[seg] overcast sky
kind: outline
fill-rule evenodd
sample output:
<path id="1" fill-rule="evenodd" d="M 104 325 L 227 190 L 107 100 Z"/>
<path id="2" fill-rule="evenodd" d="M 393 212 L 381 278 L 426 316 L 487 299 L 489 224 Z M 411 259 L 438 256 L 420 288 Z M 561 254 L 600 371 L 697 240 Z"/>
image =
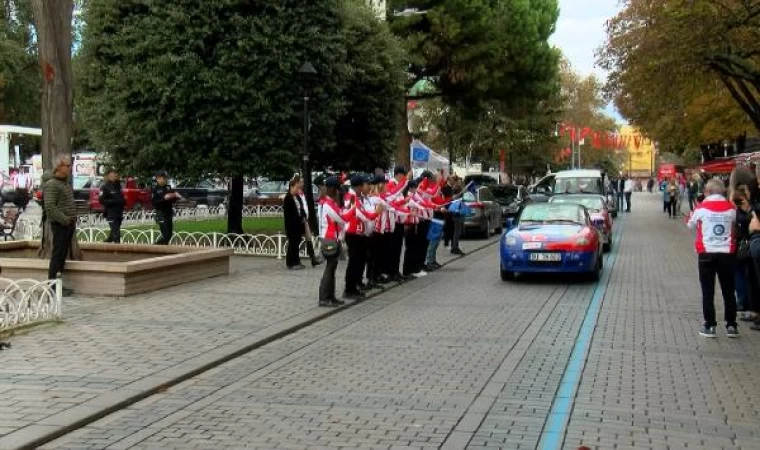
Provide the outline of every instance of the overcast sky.
<path id="1" fill-rule="evenodd" d="M 606 77 L 605 73 L 595 65 L 595 51 L 605 42 L 605 24 L 607 20 L 615 15 L 619 9 L 619 0 L 559 0 L 560 8 L 560 15 L 557 26 L 557 30 L 551 40 L 553 44 L 560 48 L 571 62 L 575 69 L 584 75 L 594 73 L 603 81 Z M 617 113 L 612 114 L 618 118 Z M 614 108 L 609 108 L 611 112 Z"/>

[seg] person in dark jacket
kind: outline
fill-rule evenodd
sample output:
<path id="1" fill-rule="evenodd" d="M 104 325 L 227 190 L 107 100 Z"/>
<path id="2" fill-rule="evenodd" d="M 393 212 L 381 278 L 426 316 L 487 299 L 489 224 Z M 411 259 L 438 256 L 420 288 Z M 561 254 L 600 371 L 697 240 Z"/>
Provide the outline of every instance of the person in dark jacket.
<path id="1" fill-rule="evenodd" d="M 156 176 L 156 184 L 153 188 L 152 193 L 152 201 L 155 212 L 155 219 L 159 227 L 162 236 L 157 240 L 156 245 L 169 245 L 173 234 L 173 207 L 175 202 L 181 198 L 168 184 L 168 174 L 164 171 L 160 171 Z"/>
<path id="2" fill-rule="evenodd" d="M 46 182 L 43 188 L 44 208 L 46 220 L 50 223 L 52 234 L 52 253 L 49 266 L 48 279 L 56 279 L 58 275 L 62 274 L 76 229 L 76 211 L 72 187 L 69 179 L 71 172 L 71 159 L 67 155 L 57 158 L 52 178 Z"/>
<path id="3" fill-rule="evenodd" d="M 286 265 L 288 269 L 295 270 L 301 270 L 306 267 L 301 263 L 299 253 L 300 244 L 303 238 L 305 229 L 304 224 L 305 219 L 301 210 L 298 185 L 298 179 L 294 178 L 289 182 L 289 189 L 284 198 L 283 208 L 284 216 L 284 223 L 288 244 L 286 255 Z"/>
<path id="4" fill-rule="evenodd" d="M 120 229 L 123 219 L 125 201 L 119 177 L 115 169 L 109 169 L 106 174 L 106 181 L 101 188 L 99 200 L 103 208 L 104 215 L 109 225 L 110 231 L 109 235 L 105 242 L 110 243 L 120 243 Z"/>

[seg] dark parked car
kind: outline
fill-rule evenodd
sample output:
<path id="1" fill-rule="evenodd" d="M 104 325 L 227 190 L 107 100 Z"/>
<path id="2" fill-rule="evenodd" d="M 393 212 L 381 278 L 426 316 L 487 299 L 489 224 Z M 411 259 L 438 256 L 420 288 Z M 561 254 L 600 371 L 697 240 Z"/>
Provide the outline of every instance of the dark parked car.
<path id="1" fill-rule="evenodd" d="M 210 207 L 214 207 L 224 204 L 229 194 L 228 190 L 219 188 L 211 181 L 205 179 L 200 181 L 188 181 L 178 182 L 174 187 L 176 192 L 185 199 L 194 202 L 199 205 L 206 205 Z"/>
<path id="2" fill-rule="evenodd" d="M 510 218 L 517 218 L 524 207 L 524 206 L 532 202 L 531 198 L 526 187 L 522 186 L 508 185 L 500 185 L 498 186 L 493 186 L 489 188 L 493 194 L 497 202 L 501 207 L 503 220 L 505 221 Z"/>
<path id="3" fill-rule="evenodd" d="M 468 185 L 470 182 L 474 182 L 475 185 L 479 187 L 486 186 L 493 186 L 498 185 L 498 180 L 492 176 L 481 174 L 471 174 L 464 177 L 464 185 Z"/>
<path id="4" fill-rule="evenodd" d="M 489 187 L 481 187 L 477 189 L 475 194 L 469 191 L 464 194 L 462 199 L 473 213 L 464 219 L 465 231 L 474 230 L 487 239 L 494 232 L 500 232 L 503 227 L 502 211 L 500 206 Z"/>

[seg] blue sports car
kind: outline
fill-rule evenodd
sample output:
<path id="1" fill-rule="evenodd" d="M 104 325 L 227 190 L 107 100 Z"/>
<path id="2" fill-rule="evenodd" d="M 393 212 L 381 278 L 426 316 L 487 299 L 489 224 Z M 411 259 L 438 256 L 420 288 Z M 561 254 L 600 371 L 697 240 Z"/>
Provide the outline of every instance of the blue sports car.
<path id="1" fill-rule="evenodd" d="M 599 232 L 595 227 L 585 207 L 570 203 L 535 203 L 526 206 L 516 224 L 512 224 L 502 237 L 500 244 L 500 270 L 502 281 L 511 280 L 516 273 L 587 273 L 595 280 L 599 280 L 603 266 L 603 242 Z"/>

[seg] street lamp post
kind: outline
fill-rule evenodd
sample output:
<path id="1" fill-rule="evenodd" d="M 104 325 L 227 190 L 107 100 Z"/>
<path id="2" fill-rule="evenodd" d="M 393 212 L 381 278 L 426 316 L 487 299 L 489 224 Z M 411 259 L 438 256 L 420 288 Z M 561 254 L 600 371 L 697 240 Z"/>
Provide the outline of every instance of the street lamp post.
<path id="1" fill-rule="evenodd" d="M 303 119 L 303 163 L 302 168 L 304 184 L 304 192 L 309 213 L 309 222 L 311 230 L 317 230 L 317 223 L 315 211 L 313 185 L 309 146 L 309 129 L 310 121 L 309 112 L 310 94 L 309 90 L 311 81 L 316 77 L 317 71 L 310 62 L 306 62 L 299 68 L 298 72 L 302 80 L 304 89 L 303 100 Z"/>

